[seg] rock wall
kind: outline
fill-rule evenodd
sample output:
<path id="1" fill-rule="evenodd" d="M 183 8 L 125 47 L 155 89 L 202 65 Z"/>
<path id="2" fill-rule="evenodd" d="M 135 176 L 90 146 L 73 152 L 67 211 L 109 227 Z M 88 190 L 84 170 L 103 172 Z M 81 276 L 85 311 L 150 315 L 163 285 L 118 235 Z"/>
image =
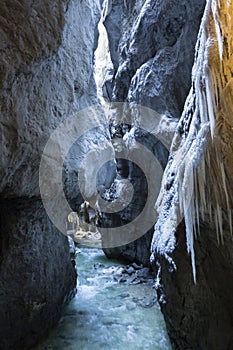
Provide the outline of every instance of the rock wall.
<path id="1" fill-rule="evenodd" d="M 0 297 L 1 316 L 0 321 L 0 349 L 27 349 L 43 337 L 58 320 L 62 305 L 73 297 L 75 293 L 76 272 L 72 266 L 66 237 L 59 232 L 51 223 L 40 200 L 34 198 L 25 200 L 25 199 L 15 199 L 1 201 L 0 225 L 0 278 L 0 286 L 1 290 Z"/>
<path id="2" fill-rule="evenodd" d="M 232 2 L 211 0 L 207 2 L 198 38 L 195 61 L 192 77 L 192 86 L 181 117 L 173 143 L 162 186 L 158 209 L 160 213 L 155 229 L 152 246 L 152 260 L 157 273 L 157 288 L 170 335 L 175 349 L 232 349 L 233 320 L 232 295 L 230 291 L 232 287 L 232 267 L 233 261 L 232 250 L 233 246 L 232 239 L 232 115 L 232 29 L 233 9 Z M 186 225 L 180 223 L 183 218 Z"/>
<path id="3" fill-rule="evenodd" d="M 69 249 L 67 239 L 51 223 L 42 205 L 39 188 L 39 166 L 43 149 L 50 135 L 59 123 L 80 109 L 96 102 L 96 89 L 93 77 L 93 52 L 97 44 L 97 26 L 100 16 L 100 6 L 98 2 L 65 0 L 53 1 L 46 0 L 32 1 L 8 1 L 2 0 L 0 18 L 1 23 L 0 36 L 1 65 L 0 72 L 0 103 L 1 107 L 0 126 L 1 159 L 0 166 L 0 247 L 1 254 L 0 265 L 0 302 L 1 306 L 0 321 L 0 350 L 27 349 L 39 340 L 57 321 L 64 301 L 74 295 L 76 283 L 76 273 L 69 256 Z M 65 182 L 67 193 L 72 192 L 72 169 L 68 169 L 69 177 Z M 76 188 L 76 196 L 80 195 Z"/>
<path id="4" fill-rule="evenodd" d="M 231 288 L 233 287 L 233 277 L 232 268 L 233 264 L 232 247 L 232 238 L 230 232 L 224 229 L 224 245 L 219 245 L 217 242 L 215 229 L 211 228 L 209 223 L 203 223 L 200 228 L 200 234 L 194 243 L 197 280 L 197 284 L 194 283 L 191 263 L 187 248 L 184 223 L 180 225 L 176 233 L 176 249 L 168 254 L 176 266 L 176 270 L 164 254 L 156 253 L 156 257 L 153 265 L 157 274 L 157 282 L 156 284 L 158 297 L 165 320 L 169 336 L 174 349 L 179 350 L 188 349 L 192 350 L 201 349 L 199 350 L 220 349 L 227 350 L 232 348 L 233 339 L 232 334 L 233 325 L 232 318 L 233 313 Z"/>
<path id="5" fill-rule="evenodd" d="M 96 94 L 93 76 L 93 49 L 97 44 L 97 31 L 91 30 L 96 24 L 100 16 L 100 10 L 97 4 L 93 7 L 88 1 L 77 4 L 73 1 L 60 1 L 55 4 L 42 0 L 35 5 L 26 1 L 19 5 L 12 1 L 10 6 L 7 1 L 2 4 L 2 34 L 1 47 L 2 60 L 1 75 L 1 139 L 1 185 L 0 189 L 2 196 L 11 197 L 39 195 L 38 176 L 38 167 L 43 149 L 52 130 L 63 120 L 76 112 L 80 109 L 96 102 Z M 89 26 L 83 27 L 80 33 L 82 18 L 88 18 Z"/>
<path id="6" fill-rule="evenodd" d="M 148 107 L 156 111 L 161 117 L 165 117 L 169 125 L 176 124 L 181 115 L 186 97 L 189 91 L 191 82 L 191 71 L 194 59 L 194 50 L 198 32 L 205 4 L 205 0 L 191 1 L 172 1 L 136 0 L 132 1 L 110 0 L 105 2 L 104 22 L 108 35 L 110 52 L 114 68 L 112 79 L 108 76 L 104 87 L 108 92 L 111 101 L 125 101 Z M 105 253 L 110 257 L 125 257 L 130 260 L 149 264 L 150 253 L 149 249 L 153 233 L 153 227 L 147 234 L 135 242 L 126 246 L 109 249 L 105 249 Z M 137 199 L 137 206 L 131 206 L 127 213 L 128 221 L 138 214 L 138 206 L 143 205 L 144 197 L 141 193 Z M 135 183 L 135 188 L 143 188 L 142 178 L 136 173 L 132 173 L 130 180 Z M 163 152 L 161 161 L 164 165 L 167 161 L 167 152 Z M 123 222 L 126 214 L 118 216 L 117 220 L 118 224 Z M 166 141 L 169 149 L 170 136 L 168 132 Z M 152 150 L 155 144 L 153 138 L 149 146 Z M 112 225 L 116 225 L 115 218 Z"/>

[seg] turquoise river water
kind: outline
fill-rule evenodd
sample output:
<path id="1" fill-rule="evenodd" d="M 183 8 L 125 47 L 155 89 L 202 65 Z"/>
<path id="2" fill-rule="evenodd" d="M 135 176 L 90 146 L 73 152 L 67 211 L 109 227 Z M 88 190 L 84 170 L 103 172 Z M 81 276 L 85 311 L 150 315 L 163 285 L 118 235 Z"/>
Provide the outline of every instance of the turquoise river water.
<path id="1" fill-rule="evenodd" d="M 77 255 L 78 278 L 77 293 L 76 297 L 64 308 L 62 316 L 56 328 L 52 331 L 47 339 L 34 349 L 37 350 L 138 350 L 171 350 L 171 346 L 167 335 L 164 321 L 157 302 L 155 299 L 155 291 L 153 287 L 153 281 L 145 283 L 135 284 L 130 284 L 126 282 L 120 283 L 118 277 L 124 266 L 117 262 L 108 260 L 100 249 L 82 248 Z"/>

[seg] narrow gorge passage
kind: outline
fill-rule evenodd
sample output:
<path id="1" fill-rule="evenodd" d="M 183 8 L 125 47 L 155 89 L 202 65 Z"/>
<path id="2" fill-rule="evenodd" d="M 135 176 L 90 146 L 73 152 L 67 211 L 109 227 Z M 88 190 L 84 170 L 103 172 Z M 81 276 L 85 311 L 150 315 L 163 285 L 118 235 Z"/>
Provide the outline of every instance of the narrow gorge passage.
<path id="1" fill-rule="evenodd" d="M 87 229 L 88 223 L 85 231 L 80 222 L 77 226 L 78 231 L 72 235 L 76 242 L 82 242 L 72 248 L 76 250 L 76 264 L 78 273 L 77 294 L 67 307 L 65 307 L 58 325 L 51 333 L 47 339 L 34 349 L 37 350 L 118 350 L 122 349 L 137 350 L 171 350 L 170 341 L 168 337 L 164 320 L 157 299 L 155 288 L 155 277 L 151 268 L 133 263 L 129 265 L 106 257 L 96 239 L 98 235 L 98 230 L 94 233 Z M 110 55 L 107 33 L 101 19 L 98 25 L 99 35 L 98 45 L 95 54 L 95 60 L 94 73 L 99 101 L 103 107 L 107 106 L 108 92 L 106 88 L 103 90 L 104 81 L 106 81 L 106 76 L 111 79 L 113 68 Z M 99 179 L 100 184 L 106 179 Z M 124 190 L 119 194 L 124 196 Z"/>
<path id="2" fill-rule="evenodd" d="M 122 350 L 124 349 L 133 350 L 171 350 L 170 342 L 166 332 L 166 327 L 158 304 L 156 298 L 153 275 L 149 274 L 147 268 L 141 269 L 135 264 L 136 269 L 131 266 L 107 259 L 100 249 L 82 247 L 78 252 L 76 260 L 79 272 L 77 287 L 77 295 L 63 311 L 62 316 L 56 329 L 53 330 L 50 335 L 45 341 L 35 348 L 35 350 Z"/>
<path id="3" fill-rule="evenodd" d="M 145 350 L 233 350 L 233 140 L 233 0 L 21 0 L 0 0 L 0 149 L 0 350 L 101 350 Z M 70 254 L 69 235 L 77 242 L 77 256 Z"/>

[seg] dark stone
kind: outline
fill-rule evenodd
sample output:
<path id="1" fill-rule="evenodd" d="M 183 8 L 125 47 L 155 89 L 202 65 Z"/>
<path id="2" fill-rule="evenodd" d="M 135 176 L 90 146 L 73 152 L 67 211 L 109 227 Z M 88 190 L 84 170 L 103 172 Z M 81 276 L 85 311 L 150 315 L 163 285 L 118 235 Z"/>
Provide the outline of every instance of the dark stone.
<path id="1" fill-rule="evenodd" d="M 94 269 L 98 269 L 104 267 L 104 264 L 100 263 L 95 263 L 94 265 Z"/>
<path id="2" fill-rule="evenodd" d="M 5 200 L 0 202 L 0 321 L 0 350 L 17 350 L 28 349 L 41 339 L 58 320 L 63 304 L 74 296 L 76 289 L 76 272 L 69 255 L 69 246 L 67 238 L 58 231 L 51 223 L 40 201 L 35 199 L 26 200 Z"/>
<path id="3" fill-rule="evenodd" d="M 130 275 L 133 275 L 131 274 L 135 273 L 135 269 L 131 266 L 127 266 L 125 270 L 123 271 Z"/>
<path id="4" fill-rule="evenodd" d="M 123 283 L 127 282 L 127 278 L 125 277 L 121 277 L 117 280 L 119 283 Z"/>
<path id="5" fill-rule="evenodd" d="M 135 274 L 131 275 L 131 276 L 127 278 L 126 283 L 126 284 L 130 285 L 131 284 L 138 284 L 141 282 L 137 279 L 137 275 Z"/>
<path id="6" fill-rule="evenodd" d="M 108 258 L 119 259 L 125 259 L 130 262 L 135 262 L 138 264 L 142 264 L 145 266 L 150 266 L 150 247 L 153 233 L 153 229 L 135 241 L 126 245 L 114 248 L 104 248 L 103 250 L 105 254 Z"/>
<path id="7" fill-rule="evenodd" d="M 134 262 L 134 263 L 131 264 L 131 267 L 132 265 L 135 270 L 140 270 L 138 269 L 142 268 L 143 265 L 139 265 Z"/>
<path id="8" fill-rule="evenodd" d="M 170 254 L 176 265 L 175 271 L 163 255 L 157 254 L 154 266 L 157 272 L 160 270 L 157 286 L 157 290 L 161 309 L 164 315 L 169 335 L 175 350 L 210 350 L 233 350 L 233 299 L 232 295 L 233 285 L 233 242 L 230 233 L 224 232 L 224 239 L 225 243 L 218 245 L 215 231 L 206 225 L 201 228 L 201 233 L 195 242 L 196 263 L 197 275 L 197 285 L 194 284 L 191 266 L 190 257 L 187 253 L 186 242 L 183 223 L 181 224 L 176 234 L 177 242 L 174 252 Z"/>
<path id="9" fill-rule="evenodd" d="M 0 170 L 0 350 L 26 350 L 40 340 L 58 320 L 62 305 L 74 295 L 76 285 L 75 252 L 72 247 L 72 262 L 70 259 L 68 240 L 51 223 L 40 200 L 39 173 L 42 153 L 46 143 L 52 132 L 64 119 L 72 116 L 81 109 L 97 103 L 96 86 L 93 75 L 94 51 L 97 47 L 98 33 L 97 27 L 101 14 L 99 3 L 91 0 L 79 1 L 59 0 L 54 2 L 49 0 L 31 1 L 2 0 L 0 14 L 1 19 L 0 44 L 1 57 L 0 80 L 0 103 L 1 107 L 0 124 L 1 153 Z M 82 200 L 77 183 L 77 166 L 82 158 L 82 153 L 87 154 L 86 142 L 83 149 L 80 144 L 73 161 L 65 163 L 64 186 L 71 205 L 78 206 Z M 53 193 L 55 198 L 57 193 L 56 180 L 46 173 L 51 186 L 55 186 Z M 60 206 L 61 220 L 65 224 L 67 217 L 64 208 Z M 83 18 L 88 20 L 88 29 L 83 22 Z M 57 211 L 60 203 L 55 203 Z"/>

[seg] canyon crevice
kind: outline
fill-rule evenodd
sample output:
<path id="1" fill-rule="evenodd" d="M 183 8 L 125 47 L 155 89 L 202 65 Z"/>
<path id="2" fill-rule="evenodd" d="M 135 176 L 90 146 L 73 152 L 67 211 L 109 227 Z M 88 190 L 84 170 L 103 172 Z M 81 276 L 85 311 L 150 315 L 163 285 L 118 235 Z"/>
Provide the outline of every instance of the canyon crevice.
<path id="1" fill-rule="evenodd" d="M 155 286 L 173 348 L 177 350 L 231 350 L 233 342 L 233 309 L 232 168 L 233 160 L 232 129 L 233 57 L 232 34 L 233 3 L 228 0 L 177 0 L 117 0 L 91 1 L 60 0 L 55 3 L 49 0 L 19 2 L 2 0 L 0 15 L 1 56 L 0 81 L 0 133 L 1 137 L 0 194 L 0 350 L 25 350 L 35 345 L 58 321 L 62 306 L 75 295 L 77 273 L 70 255 L 68 240 L 53 224 L 47 214 L 40 195 L 39 169 L 44 148 L 53 131 L 63 122 L 81 110 L 99 103 L 94 73 L 95 69 L 94 54 L 98 44 L 98 26 L 101 16 L 107 32 L 109 52 L 111 59 L 102 88 L 104 98 L 109 102 L 126 102 L 131 106 L 138 105 L 150 108 L 161 118 L 161 127 L 164 137 L 164 145 L 145 131 L 136 130 L 134 136 L 137 141 L 145 144 L 158 160 L 164 173 L 161 185 L 154 181 L 160 192 L 156 204 L 158 214 L 155 224 L 140 238 L 124 246 L 113 247 L 106 245 L 103 250 L 109 258 L 121 258 L 147 266 L 152 265 L 156 276 Z M 147 192 L 146 179 L 139 167 L 124 159 L 109 163 L 100 169 L 97 180 L 92 178 L 93 164 L 86 170 L 85 158 L 88 152 L 94 150 L 101 153 L 103 143 L 110 156 L 114 158 L 111 136 L 123 137 L 123 123 L 115 132 L 101 120 L 103 107 L 86 115 L 86 124 L 95 125 L 72 146 L 63 166 L 63 185 L 67 200 L 72 210 L 77 211 L 84 199 L 78 184 L 78 170 L 84 171 L 84 190 L 90 198 L 98 192 L 102 194 L 107 191 L 114 197 L 114 182 L 117 176 L 121 179 L 129 179 L 134 185 L 135 197 L 126 209 L 112 215 L 100 213 L 102 227 L 120 227 L 134 218 L 144 208 Z M 51 179 L 52 198 L 55 212 L 60 203 L 56 199 L 56 183 Z M 60 208 L 59 214 L 65 227 L 68 212 Z M 94 181 L 97 186 L 97 192 L 92 190 Z M 81 121 L 74 126 L 82 129 Z M 102 235 L 103 242 L 109 239 Z M 133 125 L 125 125 L 130 129 Z"/>

